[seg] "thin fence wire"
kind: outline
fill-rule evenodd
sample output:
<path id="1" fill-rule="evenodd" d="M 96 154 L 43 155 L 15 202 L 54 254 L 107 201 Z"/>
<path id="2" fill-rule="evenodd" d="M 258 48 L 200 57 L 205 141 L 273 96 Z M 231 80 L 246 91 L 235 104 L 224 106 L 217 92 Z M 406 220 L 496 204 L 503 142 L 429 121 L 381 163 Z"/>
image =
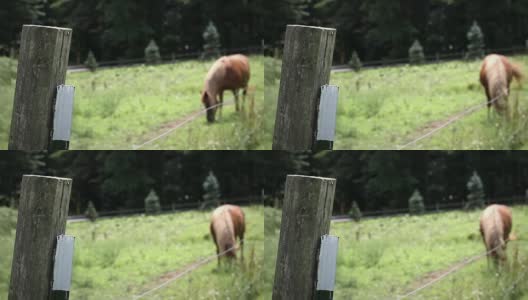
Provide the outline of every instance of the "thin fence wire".
<path id="1" fill-rule="evenodd" d="M 440 281 L 450 275 L 458 271 L 472 263 L 488 255 L 499 248 L 503 246 L 504 245 L 500 245 L 492 249 L 481 254 L 477 255 L 454 267 L 447 272 L 412 291 L 404 295 L 397 298 L 399 300 L 407 298 L 413 295 L 434 284 Z"/>
<path id="2" fill-rule="evenodd" d="M 138 150 L 168 135 L 176 130 L 193 121 L 197 118 L 203 115 L 209 111 L 218 107 L 229 106 L 234 104 L 234 100 L 231 100 L 224 103 L 221 103 L 199 111 L 193 114 L 186 118 L 186 119 L 176 126 L 157 136 L 139 145 L 135 145 L 133 146 L 133 150 Z"/>
<path id="3" fill-rule="evenodd" d="M 448 121 L 444 123 L 440 126 L 415 139 L 408 143 L 402 146 L 398 147 L 397 151 L 398 150 L 402 150 L 423 140 L 429 137 L 443 129 L 465 117 L 484 107 L 492 104 L 500 99 L 500 96 L 484 103 L 476 105 L 466 109 L 455 116 Z"/>
<path id="4" fill-rule="evenodd" d="M 115 60 L 104 61 L 98 62 L 99 67 L 105 68 L 106 67 L 125 67 L 134 65 L 139 64 L 143 64 L 147 61 L 144 57 L 142 58 L 138 58 Z M 173 55 L 165 55 L 161 57 L 161 62 L 162 64 L 175 62 L 187 59 L 199 59 L 204 52 L 202 51 L 193 51 L 195 52 L 176 53 Z M 261 46 L 255 46 L 251 47 L 236 48 L 226 49 L 220 49 L 219 51 L 222 55 L 226 55 L 238 53 L 254 54 L 261 53 L 266 49 L 266 45 L 264 48 Z M 70 70 L 85 69 L 87 65 L 82 64 L 78 65 L 72 65 L 67 68 Z"/>
<path id="5" fill-rule="evenodd" d="M 434 55 L 429 55 L 431 54 L 425 56 L 425 63 L 430 64 L 447 62 L 457 60 L 466 60 L 465 56 L 468 52 L 453 52 L 451 53 L 438 53 Z M 410 62 L 409 57 L 401 57 L 401 58 L 374 60 L 366 61 L 362 62 L 363 68 L 376 68 L 400 65 L 401 64 L 409 64 Z M 528 47 L 519 46 L 517 47 L 505 48 L 485 49 L 486 54 L 498 53 L 507 54 L 523 54 L 528 52 Z M 350 66 L 348 64 L 344 65 L 337 65 L 333 67 L 333 70 L 350 70 Z"/>
<path id="6" fill-rule="evenodd" d="M 504 297 L 508 294 L 515 289 L 515 288 L 519 283 L 520 282 L 525 278 L 528 273 L 528 267 L 527 269 L 525 266 L 524 271 L 520 277 L 509 287 L 511 288 L 506 289 L 504 293 L 503 291 L 503 295 Z"/>
<path id="7" fill-rule="evenodd" d="M 447 203 L 440 203 L 432 205 L 430 203 L 425 206 L 425 213 L 441 213 L 455 210 L 464 209 L 467 202 L 451 202 Z M 362 211 L 362 219 L 392 217 L 404 214 L 409 214 L 409 208 L 401 208 L 399 209 L 390 209 L 371 211 Z M 486 204 L 505 204 L 509 205 L 524 204 L 528 204 L 528 198 L 524 195 L 514 195 L 514 196 L 495 198 L 490 198 L 485 201 Z M 338 215 L 332 217 L 332 222 L 347 222 L 353 219 L 347 215 Z"/>
<path id="8" fill-rule="evenodd" d="M 487 105 L 490 105 L 499 100 L 500 96 L 484 103 L 473 106 L 464 110 L 451 119 L 440 126 L 415 139 L 408 143 L 402 146 L 397 147 L 397 150 L 402 150 L 419 142 L 420 141 L 425 139 L 454 123 L 458 121 L 466 116 L 471 114 Z M 488 50 L 488 52 L 497 52 L 512 51 L 512 52 L 524 49 L 525 52 L 527 50 L 524 48 L 512 48 L 508 49 L 502 49 Z M 395 59 L 393 60 L 388 60 L 384 62 L 396 63 L 397 62 L 405 62 L 409 59 Z"/>
<path id="9" fill-rule="evenodd" d="M 236 100 L 229 100 L 222 103 L 217 104 L 208 108 L 201 110 L 192 114 L 185 119 L 180 123 L 161 134 L 147 141 L 140 145 L 133 145 L 133 150 L 138 150 L 146 146 L 155 142 L 177 130 L 181 128 L 187 124 L 194 121 L 199 117 L 205 114 L 210 110 L 220 107 L 221 108 L 234 105 Z M 254 97 L 254 94 L 248 94 L 247 97 Z M 245 101 L 244 99 L 242 105 L 244 105 Z"/>
<path id="10" fill-rule="evenodd" d="M 217 258 L 222 256 L 231 251 L 240 247 L 240 244 L 248 244 L 243 240 L 241 240 L 239 245 L 236 245 L 218 254 L 210 256 L 195 263 L 184 271 L 176 276 L 153 288 L 135 297 L 134 296 L 134 300 L 140 299 L 151 293 L 160 289 L 177 280 L 181 278 L 185 275 L 192 272 L 202 266 Z"/>
<path id="11" fill-rule="evenodd" d="M 195 202 L 185 202 L 172 205 L 165 205 L 161 206 L 161 210 L 160 214 L 170 214 L 183 211 L 190 210 L 200 210 L 201 203 Z M 256 204 L 260 204 L 262 201 L 262 195 L 249 195 L 242 197 L 230 197 L 229 200 L 225 199 L 220 199 L 219 205 L 224 204 L 247 205 Z M 104 211 L 98 212 L 99 218 L 127 217 L 136 215 L 145 214 L 146 212 L 144 208 L 138 209 L 130 209 L 120 210 Z M 80 220 L 84 221 L 89 220 L 83 215 L 68 216 L 68 221 L 73 221 Z"/>
<path id="12" fill-rule="evenodd" d="M 484 252 L 481 254 L 477 255 L 465 260 L 463 263 L 459 264 L 437 278 L 430 281 L 424 285 L 404 295 L 397 298 L 398 300 L 407 298 L 434 284 L 440 281 L 449 275 L 458 271 L 464 267 L 488 255 L 503 245 L 500 245 L 490 250 Z M 383 231 L 386 233 L 389 232 L 397 228 L 399 224 L 394 224 Z M 520 280 L 525 277 L 528 272 L 528 269 L 512 286 L 510 289 L 513 289 Z M 514 241 L 507 240 L 507 242 L 516 242 L 520 240 L 512 240 Z M 427 234 L 430 236 L 436 234 Z M 466 225 L 461 223 L 460 225 Z"/>

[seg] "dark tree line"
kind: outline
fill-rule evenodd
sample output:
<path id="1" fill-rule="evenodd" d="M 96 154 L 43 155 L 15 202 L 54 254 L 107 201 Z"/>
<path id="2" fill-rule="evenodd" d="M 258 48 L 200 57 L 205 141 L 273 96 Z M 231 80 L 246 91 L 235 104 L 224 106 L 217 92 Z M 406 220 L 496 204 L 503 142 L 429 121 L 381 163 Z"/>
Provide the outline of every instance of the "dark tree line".
<path id="1" fill-rule="evenodd" d="M 466 199 L 468 193 L 466 183 L 476 170 L 482 179 L 487 199 L 491 199 L 524 195 L 528 186 L 528 154 L 521 152 L 502 151 L 492 152 L 395 152 L 390 151 L 298 153 L 249 151 L 203 152 L 92 152 L 77 152 L 37 153 L 5 152 L 0 154 L 0 205 L 16 205 L 22 174 L 40 174 L 73 178 L 74 182 L 70 209 L 73 214 L 85 211 L 89 201 L 93 202 L 98 210 L 134 209 L 144 207 L 144 199 L 152 188 L 159 196 L 162 207 L 180 203 L 201 201 L 204 193 L 202 185 L 211 169 L 218 179 L 223 201 L 259 196 L 264 192 L 269 204 L 273 203 L 273 198 L 282 197 L 286 174 L 318 175 L 337 178 L 337 188 L 335 204 L 335 212 L 347 212 L 355 200 L 363 211 L 400 208 L 407 208 L 409 198 L 416 188 L 423 195 L 426 206 L 448 203 L 459 203 Z"/>
<path id="2" fill-rule="evenodd" d="M 337 28 L 336 59 L 342 63 L 349 60 L 353 50 L 357 50 L 362 60 L 369 60 L 391 58 L 405 58 L 412 43 L 416 39 L 420 40 L 425 49 L 426 56 L 440 53 L 461 52 L 467 50 L 467 33 L 474 20 L 479 23 L 485 35 L 485 44 L 488 49 L 507 48 L 515 46 L 524 46 L 528 36 L 528 1 L 522 0 L 495 1 L 489 0 L 285 0 L 275 6 L 283 5 L 281 13 L 275 17 L 279 20 L 272 23 L 274 30 L 265 35 L 266 39 L 275 41 L 277 37 L 284 33 L 284 26 L 289 23 L 296 23 Z"/>
<path id="3" fill-rule="evenodd" d="M 165 56 L 186 51 L 201 51 L 203 44 L 202 34 L 209 21 L 214 21 L 220 34 L 222 48 L 235 48 L 259 45 L 263 39 L 268 44 L 280 46 L 287 24 L 302 24 L 334 27 L 338 29 L 336 59 L 342 63 L 349 60 L 354 48 L 362 60 L 407 57 L 407 52 L 415 38 L 421 41 L 427 55 L 465 51 L 467 44 L 466 34 L 475 19 L 484 31 L 486 48 L 505 48 L 524 45 L 528 37 L 528 1 L 522 0 L 274 0 L 93 0 L 86 1 L 74 0 L 0 0 L 0 54 L 8 55 L 11 49 L 16 49 L 22 25 L 28 23 L 70 27 L 74 29 L 71 62 L 81 63 L 86 59 L 89 49 L 93 50 L 98 60 L 143 57 L 143 52 L 150 40 L 154 39 Z"/>
<path id="4" fill-rule="evenodd" d="M 144 208 L 144 200 L 152 188 L 160 197 L 162 207 L 186 203 L 199 203 L 205 194 L 202 185 L 209 172 L 213 171 L 220 184 L 222 200 L 227 201 L 231 199 L 244 200 L 250 197 L 259 197 L 262 193 L 271 194 L 277 192 L 287 173 L 298 171 L 305 164 L 293 154 L 246 152 L 227 151 L 223 152 L 179 152 L 97 151 L 88 152 L 79 151 L 44 153 L 0 152 L 0 205 L 12 205 L 16 206 L 22 175 L 31 174 L 72 178 L 74 182 L 70 208 L 72 213 L 82 213 L 86 208 L 89 201 L 93 201 L 98 211 Z"/>
<path id="5" fill-rule="evenodd" d="M 220 32 L 222 48 L 236 48 L 261 45 L 261 33 L 264 28 L 263 12 L 265 14 L 264 0 L 93 0 L 82 1 L 76 0 L 6 0 L 0 2 L 0 54 L 9 54 L 11 48 L 17 49 L 22 25 L 30 23 L 39 25 L 62 26 L 74 28 L 70 62 L 81 63 L 87 58 L 89 50 L 93 50 L 97 60 L 102 60 L 143 57 L 145 48 L 152 38 L 159 44 L 162 55 L 169 56 L 174 53 L 201 51 L 204 42 L 202 35 L 209 21 L 213 21 Z"/>
<path id="6" fill-rule="evenodd" d="M 483 182 L 487 200 L 516 196 L 524 196 L 528 187 L 528 155 L 522 152 L 508 151 L 460 151 L 450 152 L 428 151 L 372 151 L 370 152 L 339 152 L 326 155 L 319 161 L 322 165 L 320 175 L 325 176 L 332 176 L 338 178 L 336 210 L 346 212 L 353 201 L 357 201 L 362 210 L 398 209 L 407 208 L 407 201 L 416 188 L 423 194 L 425 206 L 433 207 L 437 204 L 465 202 L 468 194 L 467 183 L 473 172 L 477 171 Z"/>

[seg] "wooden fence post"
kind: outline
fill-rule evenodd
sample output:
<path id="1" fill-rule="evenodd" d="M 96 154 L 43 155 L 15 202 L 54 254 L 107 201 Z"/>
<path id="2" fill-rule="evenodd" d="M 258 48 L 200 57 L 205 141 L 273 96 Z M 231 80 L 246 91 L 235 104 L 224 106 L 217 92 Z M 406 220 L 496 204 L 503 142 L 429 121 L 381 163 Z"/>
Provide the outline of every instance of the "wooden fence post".
<path id="1" fill-rule="evenodd" d="M 24 25 L 22 31 L 15 93 L 8 149 L 29 151 L 48 150 L 51 144 L 56 91 L 58 86 L 65 83 L 72 33 L 72 29 L 29 25 Z"/>
<path id="2" fill-rule="evenodd" d="M 316 287 L 317 265 L 321 237 L 329 232 L 336 183 L 336 179 L 290 175 L 286 181 L 278 252 L 276 264 L 273 296 L 273 300 L 300 299 L 314 299 Z"/>
<path id="3" fill-rule="evenodd" d="M 336 34 L 336 29 L 293 25 L 289 25 L 286 30 L 282 69 L 273 143 L 273 150 L 312 150 L 316 141 L 316 136 L 320 98 L 322 86 L 329 84 Z"/>
<path id="4" fill-rule="evenodd" d="M 50 299 L 52 292 L 53 270 L 55 250 L 58 235 L 64 235 L 72 185 L 72 179 L 39 176 L 25 175 L 22 180 L 20 200 L 18 211 L 18 217 L 9 291 L 9 300 L 19 300 L 28 299 L 45 300 Z"/>

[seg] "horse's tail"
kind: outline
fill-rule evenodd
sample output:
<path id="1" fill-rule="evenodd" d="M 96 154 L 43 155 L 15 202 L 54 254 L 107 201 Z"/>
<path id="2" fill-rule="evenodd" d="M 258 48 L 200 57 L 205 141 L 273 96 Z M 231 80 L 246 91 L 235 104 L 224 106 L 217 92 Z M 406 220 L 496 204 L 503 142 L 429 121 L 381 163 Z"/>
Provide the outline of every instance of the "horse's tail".
<path id="1" fill-rule="evenodd" d="M 512 74 L 513 76 L 517 81 L 520 84 L 524 77 L 523 71 L 522 70 L 520 66 L 512 63 L 511 66 Z"/>

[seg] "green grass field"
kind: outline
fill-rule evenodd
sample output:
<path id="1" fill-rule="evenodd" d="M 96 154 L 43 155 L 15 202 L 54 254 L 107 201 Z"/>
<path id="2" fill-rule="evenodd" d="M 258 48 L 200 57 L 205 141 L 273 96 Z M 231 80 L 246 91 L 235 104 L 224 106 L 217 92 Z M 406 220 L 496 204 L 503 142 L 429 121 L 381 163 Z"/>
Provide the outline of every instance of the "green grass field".
<path id="1" fill-rule="evenodd" d="M 440 274 L 432 272 L 450 269 L 458 262 L 468 257 L 472 257 L 485 251 L 478 229 L 479 212 L 449 212 L 419 216 L 406 216 L 364 220 L 359 223 L 352 222 L 332 223 L 330 233 L 339 236 L 339 245 L 334 299 L 394 299 L 423 285 Z M 504 270 L 499 274 L 489 269 L 485 258 L 479 260 L 418 293 L 408 299 L 528 299 L 528 236 L 528 207 L 517 206 L 513 210 L 514 226 L 513 231 L 520 239 L 508 245 L 509 270 Z M 280 223 L 280 211 L 266 207 L 265 215 L 266 247 L 266 267 L 265 271 L 267 298 L 271 298 L 271 288 L 273 280 Z M 512 285 L 518 280 L 518 285 Z"/>
<path id="2" fill-rule="evenodd" d="M 194 113 L 203 108 L 200 97 L 205 75 L 213 62 L 195 60 L 157 66 L 138 66 L 99 70 L 95 73 L 88 72 L 72 73 L 67 74 L 67 83 L 76 86 L 74 116 L 70 149 L 93 150 L 132 149 L 162 134 Z M 254 108 L 251 112 L 248 97 L 244 113 L 235 113 L 235 106 L 225 106 L 222 120 L 212 125 L 207 124 L 205 116 L 201 116 L 164 137 L 142 149 L 171 149 L 180 150 L 225 149 L 229 150 L 242 149 L 270 149 L 272 144 L 264 142 L 271 139 L 272 132 L 263 130 L 266 113 L 264 99 L 264 58 L 260 56 L 251 56 L 252 79 L 250 85 L 254 99 Z M 5 80 L 0 77 L 0 106 L 7 108 L 0 113 L 0 149 L 7 149 L 8 131 L 10 123 L 15 81 L 16 63 L 5 58 L 0 58 L 0 74 Z M 225 92 L 225 103 L 234 98 L 231 92 Z"/>
<path id="3" fill-rule="evenodd" d="M 367 69 L 360 72 L 339 72 L 331 74 L 331 83 L 340 86 L 339 103 L 337 117 L 336 139 L 334 150 L 377 150 L 398 149 L 447 121 L 456 114 L 476 105 L 485 103 L 486 99 L 479 82 L 480 61 L 468 62 L 462 60 L 444 63 L 419 66 L 401 66 Z M 405 149 L 456 150 L 528 149 L 528 87 L 521 88 L 514 83 L 510 103 L 518 103 L 518 115 L 512 123 L 505 124 L 499 116 L 492 114 L 492 118 L 488 121 L 486 109 L 481 109 L 433 135 Z M 280 62 L 275 61 L 266 65 L 266 97 L 277 99 L 280 74 Z M 512 59 L 528 71 L 528 56 L 517 56 Z"/>
<path id="4" fill-rule="evenodd" d="M 4 57 L 0 57 L 0 107 L 3 107 L 0 110 L 0 150 L 7 149 L 7 145 L 9 137 L 9 133 L 8 130 L 10 125 L 14 92 L 15 81 L 16 75 L 16 61 Z"/>
<path id="5" fill-rule="evenodd" d="M 70 299 L 130 299 L 162 283 L 170 277 L 165 275 L 170 272 L 185 270 L 192 263 L 217 253 L 209 233 L 209 212 L 192 211 L 158 216 L 144 216 L 103 219 L 93 223 L 89 222 L 67 223 L 67 233 L 76 237 L 73 277 Z M 239 261 L 230 266 L 218 267 L 216 259 L 142 299 L 260 299 L 263 292 L 263 284 L 260 278 L 263 262 L 264 221 L 263 208 L 260 206 L 244 207 L 247 222 L 243 263 Z M 9 277 L 15 232 L 16 212 L 8 209 L 0 208 L 0 275 L 0 300 L 7 296 Z"/>
<path id="6" fill-rule="evenodd" d="M 341 89 L 337 126 L 336 149 L 397 149 L 433 129 L 451 116 L 468 108 L 485 102 L 486 98 L 479 82 L 480 61 L 470 62 L 456 61 L 447 63 L 418 66 L 402 66 L 366 70 L 359 73 L 350 72 L 332 74 L 332 83 L 339 85 Z M 528 127 L 525 122 L 528 117 L 528 88 L 521 89 L 514 83 L 511 99 L 513 104 L 517 99 L 520 115 L 517 119 L 518 124 L 505 124 L 495 113 L 489 121 L 484 108 L 444 129 L 431 137 L 411 146 L 409 149 L 454 149 L 458 150 L 475 149 L 526 149 L 528 145 L 528 137 L 525 132 Z M 513 60 L 528 70 L 528 56 L 517 56 Z"/>
<path id="7" fill-rule="evenodd" d="M 338 110 L 335 149 L 341 150 L 358 149 L 396 149 L 436 128 L 465 109 L 484 103 L 485 97 L 478 81 L 480 62 L 455 61 L 446 63 L 417 66 L 396 66 L 352 72 L 332 73 L 331 83 L 340 86 L 340 98 Z M 131 149 L 162 134 L 183 121 L 189 116 L 202 108 L 199 95 L 205 74 L 212 62 L 190 61 L 158 66 L 140 66 L 101 70 L 96 73 L 85 72 L 68 74 L 67 82 L 76 86 L 76 99 L 71 149 Z M 251 59 L 253 77 L 250 84 L 254 89 L 254 109 L 247 103 L 244 113 L 236 113 L 233 106 L 224 107 L 224 117 L 214 125 L 208 125 L 203 115 L 148 146 L 144 149 L 225 149 L 229 150 L 242 149 L 258 150 L 271 149 L 280 74 L 280 61 L 254 55 Z M 514 82 L 510 103 L 517 106 L 515 119 L 508 123 L 493 112 L 489 120 L 485 107 L 406 149 L 447 149 L 451 150 L 512 149 L 528 149 L 528 86 L 520 87 Z M 15 63 L 3 57 L 0 61 L 0 105 L 6 108 L 0 112 L 0 149 L 6 149 L 14 86 Z M 528 56 L 516 56 L 513 60 L 528 70 Z M 225 99 L 231 99 L 232 95 L 228 92 Z"/>

